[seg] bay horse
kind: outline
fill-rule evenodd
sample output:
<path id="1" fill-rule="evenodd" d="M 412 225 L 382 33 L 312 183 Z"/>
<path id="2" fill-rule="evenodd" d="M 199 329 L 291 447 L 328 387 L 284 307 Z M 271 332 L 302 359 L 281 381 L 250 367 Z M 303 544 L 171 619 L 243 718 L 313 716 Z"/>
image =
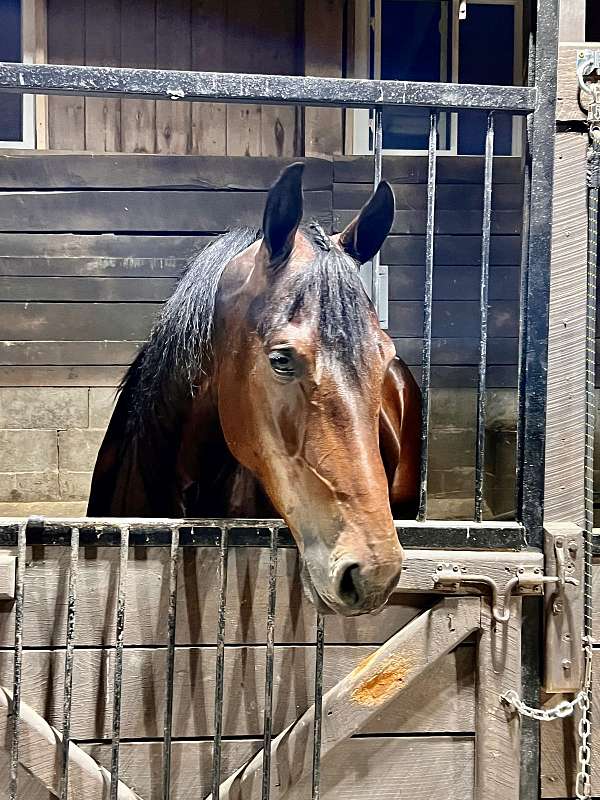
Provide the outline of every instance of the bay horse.
<path id="1" fill-rule="evenodd" d="M 403 556 L 393 519 L 415 516 L 420 456 L 420 392 L 407 366 L 396 357 L 392 340 L 383 332 L 360 279 L 359 266 L 379 252 L 395 217 L 392 187 L 383 181 L 363 209 L 341 234 L 330 238 L 316 222 L 303 226 L 302 163 L 285 168 L 267 196 L 262 229 L 235 228 L 212 242 L 194 258 L 159 315 L 150 336 L 126 374 L 94 470 L 88 509 L 89 516 L 182 517 L 284 517 L 301 552 L 303 585 L 316 606 L 324 612 L 355 615 L 380 609 L 399 579 Z"/>

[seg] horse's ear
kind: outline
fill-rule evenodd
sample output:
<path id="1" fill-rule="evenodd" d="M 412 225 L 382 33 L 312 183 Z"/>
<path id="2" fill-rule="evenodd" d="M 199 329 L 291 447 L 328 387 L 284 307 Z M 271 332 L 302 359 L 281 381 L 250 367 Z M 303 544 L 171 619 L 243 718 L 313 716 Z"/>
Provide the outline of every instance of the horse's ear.
<path id="1" fill-rule="evenodd" d="M 356 217 L 344 230 L 339 236 L 338 243 L 346 252 L 362 264 L 369 260 L 379 251 L 393 224 L 395 208 L 395 202 L 393 192 L 388 182 L 381 181 L 375 192 Z"/>
<path id="2" fill-rule="evenodd" d="M 300 163 L 294 163 L 285 169 L 270 190 L 268 195 L 263 218 L 263 242 L 268 254 L 270 264 L 276 266 L 280 264 L 288 258 L 292 250 L 295 236 L 303 215 L 302 176 L 304 165 Z"/>

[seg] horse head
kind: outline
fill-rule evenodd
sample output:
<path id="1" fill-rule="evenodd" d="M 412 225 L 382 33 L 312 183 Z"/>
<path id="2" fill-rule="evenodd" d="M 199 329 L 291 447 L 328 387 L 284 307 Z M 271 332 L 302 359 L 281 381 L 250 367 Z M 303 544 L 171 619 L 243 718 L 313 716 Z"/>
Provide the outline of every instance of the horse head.
<path id="1" fill-rule="evenodd" d="M 394 221 L 394 197 L 389 185 L 383 182 L 356 218 L 339 236 L 330 238 L 316 222 L 303 227 L 302 164 L 294 164 L 285 170 L 269 192 L 264 213 L 262 238 L 234 258 L 222 275 L 216 304 L 213 377 L 222 431 L 232 455 L 258 478 L 272 503 L 289 526 L 302 556 L 304 584 L 316 605 L 323 610 L 352 615 L 377 610 L 384 604 L 400 576 L 403 554 L 391 513 L 387 477 L 380 452 L 379 425 L 385 374 L 396 353 L 392 341 L 382 329 L 360 279 L 359 266 L 377 254 Z"/>

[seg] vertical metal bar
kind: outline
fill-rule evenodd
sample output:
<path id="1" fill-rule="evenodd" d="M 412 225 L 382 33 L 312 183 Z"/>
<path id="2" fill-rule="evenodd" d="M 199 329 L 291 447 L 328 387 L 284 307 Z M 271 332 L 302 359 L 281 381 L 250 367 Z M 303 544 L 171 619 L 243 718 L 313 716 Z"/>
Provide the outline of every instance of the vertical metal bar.
<path id="1" fill-rule="evenodd" d="M 163 734 L 163 800 L 170 800 L 172 732 L 174 680 L 174 670 L 176 631 L 177 584 L 179 558 L 179 530 L 178 526 L 173 526 L 171 533 L 171 539 L 169 569 L 169 595 L 168 618 L 168 644 L 166 658 L 166 677 Z"/>
<path id="2" fill-rule="evenodd" d="M 320 800 L 320 770 L 321 748 L 322 713 L 323 677 L 324 635 L 324 616 L 318 612 L 317 617 L 317 626 L 314 697 L 313 755 L 312 772 L 312 800 Z"/>
<path id="3" fill-rule="evenodd" d="M 531 193 L 528 246 L 528 264 L 526 294 L 521 300 L 524 305 L 525 325 L 521 443 L 521 488 L 518 515 L 524 526 L 529 546 L 543 547 L 543 514 L 544 504 L 547 367 L 553 191 L 555 120 L 557 84 L 558 38 L 558 0 L 537 0 L 536 32 L 535 81 L 537 96 L 533 120 L 531 147 Z M 540 673 L 536 653 L 540 653 L 541 605 L 536 597 L 524 603 L 523 638 L 523 698 L 528 704 L 538 706 L 540 697 Z M 538 800 L 540 788 L 540 739 L 539 722 L 523 722 L 521 742 L 521 800 Z"/>
<path id="4" fill-rule="evenodd" d="M 121 530 L 118 593 L 117 604 L 115 654 L 113 685 L 112 741 L 111 764 L 110 800 L 118 800 L 119 766 L 121 726 L 121 705 L 123 658 L 123 648 L 125 617 L 126 589 L 129 540 L 129 525 L 122 525 Z"/>
<path id="5" fill-rule="evenodd" d="M 18 784 L 18 766 L 20 719 L 20 711 L 22 668 L 23 631 L 24 605 L 24 589 L 26 562 L 26 540 L 27 522 L 20 522 L 18 530 L 16 581 L 15 588 L 15 631 L 13 683 L 10 768 L 9 800 L 16 800 Z"/>
<path id="6" fill-rule="evenodd" d="M 79 527 L 73 526 L 71 530 L 67 618 L 66 643 L 64 674 L 62 734 L 62 768 L 59 795 L 60 800 L 68 800 L 69 757 L 71 719 L 74 645 L 74 638 L 77 592 L 79 557 Z"/>
<path id="7" fill-rule="evenodd" d="M 274 630 L 276 599 L 277 558 L 277 541 L 278 527 L 271 527 L 270 533 L 269 579 L 268 592 L 266 661 L 265 678 L 264 719 L 263 728 L 263 751 L 262 800 L 269 800 L 270 794 L 271 750 L 274 664 Z"/>
<path id="8" fill-rule="evenodd" d="M 383 139 L 382 116 L 382 109 L 376 108 L 374 112 L 373 150 L 374 160 L 374 189 L 376 189 L 382 178 L 382 155 Z M 371 295 L 373 304 L 377 312 L 379 320 L 381 318 L 381 311 L 380 307 L 381 303 L 379 278 L 380 268 L 380 254 L 378 251 L 372 259 L 371 290 Z"/>
<path id="9" fill-rule="evenodd" d="M 225 653 L 225 635 L 228 559 L 228 542 L 229 530 L 226 526 L 220 529 L 219 589 L 219 604 L 217 634 L 216 665 L 215 670 L 214 729 L 212 763 L 212 798 L 218 800 L 221 775 L 222 728 L 223 720 L 224 661 Z"/>
<path id="10" fill-rule="evenodd" d="M 428 153 L 427 216 L 424 303 L 422 359 L 422 376 L 421 383 L 422 401 L 420 486 L 418 518 L 421 522 L 426 519 L 427 513 L 428 455 L 428 443 L 430 411 L 432 317 L 435 226 L 436 172 L 437 146 L 437 128 L 438 122 L 437 111 L 432 111 L 430 118 L 430 127 Z"/>
<path id="11" fill-rule="evenodd" d="M 475 485 L 475 499 L 474 516 L 476 522 L 481 522 L 483 514 L 483 490 L 485 467 L 485 437 L 487 402 L 486 385 L 488 322 L 489 265 L 491 230 L 493 162 L 494 148 L 494 119 L 493 112 L 489 112 L 486 133 L 484 179 L 483 210 L 480 291 L 480 341 L 478 375 L 477 403 L 476 454 Z"/>

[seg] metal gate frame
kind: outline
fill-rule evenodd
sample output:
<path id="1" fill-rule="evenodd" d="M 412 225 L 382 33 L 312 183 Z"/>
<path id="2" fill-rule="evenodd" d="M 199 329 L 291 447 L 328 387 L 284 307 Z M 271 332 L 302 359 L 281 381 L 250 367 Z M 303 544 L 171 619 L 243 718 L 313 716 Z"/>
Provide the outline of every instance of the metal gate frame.
<path id="1" fill-rule="evenodd" d="M 549 291 L 558 27 L 558 0 L 537 0 L 537 26 L 530 54 L 529 87 L 503 87 L 334 78 L 274 76 L 99 67 L 0 63 L 0 92 L 228 102 L 367 108 L 375 110 L 374 177 L 377 182 L 382 172 L 382 109 L 387 106 L 409 105 L 431 108 L 428 166 L 428 185 L 422 385 L 423 395 L 423 451 L 419 523 L 399 521 L 398 528 L 404 546 L 430 550 L 429 583 L 438 550 L 460 549 L 460 558 L 468 561 L 470 549 L 484 549 L 494 563 L 524 559 L 529 548 L 542 560 Z M 481 264 L 480 345 L 478 378 L 477 433 L 474 523 L 427 522 L 428 439 L 431 374 L 431 322 L 434 249 L 437 111 L 475 109 L 488 111 L 485 158 Z M 520 325 L 519 404 L 517 439 L 517 523 L 482 523 L 486 409 L 487 304 L 492 195 L 494 126 L 495 110 L 527 116 Z M 120 545 L 122 575 L 126 574 L 128 545 L 170 545 L 174 561 L 179 547 L 211 543 L 220 547 L 224 565 L 228 546 L 240 535 L 240 544 L 264 545 L 267 535 L 272 563 L 282 530 L 278 521 L 172 521 L 102 520 L 95 524 L 85 520 L 64 520 L 38 525 L 21 521 L 0 523 L 0 546 L 18 547 L 14 708 L 18 709 L 24 578 L 26 544 L 68 544 L 73 549 L 72 574 L 76 576 L 76 543 L 83 545 L 89 536 L 95 543 Z M 540 601 L 526 598 L 523 602 L 522 688 L 525 701 L 536 704 L 539 696 Z M 537 800 L 539 790 L 539 725 L 534 721 L 522 720 L 520 800 Z M 117 797 L 119 727 L 113 730 L 113 776 L 110 799 Z M 124 598 L 120 579 L 116 652 L 122 654 Z M 273 646 L 273 613 L 269 607 L 268 648 Z M 68 715 L 65 710 L 64 748 L 68 748 Z M 169 632 L 175 628 L 174 608 L 170 604 Z M 75 614 L 75 597 L 69 594 L 69 615 Z M 262 798 L 269 798 L 268 781 L 262 780 Z M 265 739 L 265 774 L 271 748 Z M 374 268 L 373 296 L 377 302 L 377 272 Z M 222 566 L 222 604 L 227 570 Z M 170 740 L 170 730 L 165 721 L 165 744 Z M 220 614 L 218 631 L 221 637 L 224 617 Z M 16 735 L 20 716 L 13 714 Z M 486 800 L 494 796 L 491 786 L 486 791 Z M 313 787 L 313 797 L 318 797 L 318 782 Z M 267 691 L 272 675 L 267 668 Z M 120 692 L 115 694 L 115 704 L 120 703 Z M 318 756 L 313 765 L 318 773 Z"/>

